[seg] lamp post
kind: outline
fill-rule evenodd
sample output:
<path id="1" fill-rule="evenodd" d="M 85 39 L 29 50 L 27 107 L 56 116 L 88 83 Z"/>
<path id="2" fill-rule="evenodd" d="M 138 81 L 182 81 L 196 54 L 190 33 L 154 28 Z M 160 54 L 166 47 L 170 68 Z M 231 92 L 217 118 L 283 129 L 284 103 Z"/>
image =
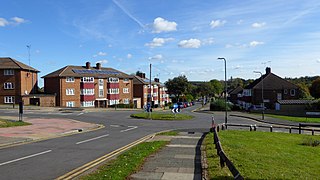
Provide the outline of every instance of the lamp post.
<path id="1" fill-rule="evenodd" d="M 226 63 L 226 59 L 221 57 L 217 58 L 219 60 L 224 60 L 225 74 L 225 123 L 227 129 L 227 78 Z"/>
<path id="2" fill-rule="evenodd" d="M 263 76 L 262 72 L 258 71 L 254 71 L 254 73 L 257 73 L 261 75 L 261 82 L 262 86 L 261 90 L 262 90 L 261 94 L 262 102 L 262 120 L 264 120 L 264 89 L 263 80 Z"/>

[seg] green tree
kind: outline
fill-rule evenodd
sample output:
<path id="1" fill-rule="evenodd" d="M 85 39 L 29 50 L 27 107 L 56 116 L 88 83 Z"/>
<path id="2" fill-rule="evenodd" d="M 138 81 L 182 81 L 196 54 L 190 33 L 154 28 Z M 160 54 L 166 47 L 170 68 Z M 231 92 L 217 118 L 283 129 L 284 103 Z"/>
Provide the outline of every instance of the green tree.
<path id="1" fill-rule="evenodd" d="M 318 78 L 312 82 L 310 89 L 310 94 L 315 98 L 320 98 L 320 77 Z"/>
<path id="2" fill-rule="evenodd" d="M 312 99 L 312 95 L 311 97 L 310 92 L 308 86 L 304 83 L 300 83 L 296 85 L 298 86 L 300 91 L 299 96 L 299 98 L 304 99 Z"/>
<path id="3" fill-rule="evenodd" d="M 216 94 L 221 94 L 223 90 L 224 87 L 221 82 L 215 79 L 212 80 L 211 79 L 209 83 L 211 87 L 212 94 L 211 94 L 212 96 Z"/>
<path id="4" fill-rule="evenodd" d="M 169 79 L 169 80 L 165 82 L 165 84 L 168 90 L 169 94 L 174 94 L 178 101 L 180 97 L 183 94 L 187 93 L 187 92 L 190 87 L 188 80 L 185 75 L 181 75 L 179 76 L 172 79 L 173 80 Z"/>

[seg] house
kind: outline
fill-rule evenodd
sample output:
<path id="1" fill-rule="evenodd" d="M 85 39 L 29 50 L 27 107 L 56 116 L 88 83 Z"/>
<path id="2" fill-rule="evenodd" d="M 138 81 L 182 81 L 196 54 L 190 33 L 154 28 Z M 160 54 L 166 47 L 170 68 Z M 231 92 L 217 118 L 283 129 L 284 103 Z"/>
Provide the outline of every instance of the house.
<path id="1" fill-rule="evenodd" d="M 290 100 L 299 99 L 299 87 L 291 83 L 272 73 L 270 67 L 266 67 L 266 73 L 261 77 L 250 84 L 243 89 L 242 96 L 239 100 L 240 105 L 247 109 L 252 105 L 262 105 L 262 97 L 263 95 L 264 103 L 265 107 L 269 109 L 275 109 L 275 105 L 278 100 Z"/>
<path id="2" fill-rule="evenodd" d="M 91 62 L 86 62 L 85 66 L 73 66 L 69 65 L 57 70 L 42 77 L 44 80 L 44 91 L 47 93 L 56 93 L 56 105 L 63 107 L 105 107 L 114 106 L 118 104 L 131 104 L 133 100 L 133 86 L 132 77 L 122 72 L 112 68 L 103 68 L 100 63 L 96 63 L 96 67 L 91 67 Z"/>
<path id="3" fill-rule="evenodd" d="M 38 82 L 37 80 L 39 71 L 36 69 L 22 63 L 12 58 L 8 57 L 0 57 L 0 82 L 1 86 L 0 91 L 0 104 L 16 104 L 22 101 L 22 97 L 30 94 L 34 94 L 37 92 Z"/>
<path id="4" fill-rule="evenodd" d="M 151 101 L 151 106 L 154 107 L 161 107 L 165 105 L 165 104 L 169 102 L 169 97 L 167 93 L 167 89 L 164 84 L 161 84 L 158 78 L 154 78 L 156 79 L 150 81 L 150 79 L 146 78 L 145 73 L 139 72 L 134 76 L 133 81 L 133 93 L 134 98 L 138 98 L 141 99 L 140 107 L 137 108 L 142 108 L 147 105 L 148 102 Z M 151 96 L 151 100 L 149 99 L 150 97 L 150 92 L 152 92 Z M 151 83 L 151 87 L 150 89 L 150 85 Z"/>
<path id="5" fill-rule="evenodd" d="M 240 86 L 237 87 L 229 92 L 228 93 L 228 100 L 234 104 L 239 104 L 240 102 L 239 103 L 239 98 L 243 97 L 242 96 L 243 88 Z"/>

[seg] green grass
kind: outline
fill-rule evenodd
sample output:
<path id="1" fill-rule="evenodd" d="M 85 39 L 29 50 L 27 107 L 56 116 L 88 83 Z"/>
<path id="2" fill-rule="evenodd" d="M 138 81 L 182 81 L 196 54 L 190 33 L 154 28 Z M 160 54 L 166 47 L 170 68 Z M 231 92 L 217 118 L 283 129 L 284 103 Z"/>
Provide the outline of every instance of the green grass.
<path id="1" fill-rule="evenodd" d="M 266 114 L 266 116 L 280 119 L 292 121 L 296 122 L 300 122 L 315 123 L 320 123 L 320 118 L 310 118 L 300 117 L 286 116 L 280 115 Z"/>
<path id="2" fill-rule="evenodd" d="M 109 180 L 123 180 L 140 169 L 144 162 L 147 157 L 156 152 L 167 144 L 167 142 L 163 141 L 155 141 L 153 142 L 145 142 L 135 146 L 117 157 L 116 159 L 110 161 L 98 168 L 98 170 L 92 173 L 82 177 L 79 179 L 86 180 L 96 180 L 100 179 Z"/>
<path id="3" fill-rule="evenodd" d="M 158 133 L 157 135 L 168 136 L 176 136 L 180 133 L 176 131 L 169 131 L 167 132 Z"/>
<path id="4" fill-rule="evenodd" d="M 310 138 L 310 135 L 289 134 L 283 133 L 256 132 L 244 131 L 228 131 L 219 131 L 219 137 L 223 148 L 229 158 L 234 164 L 241 174 L 246 179 L 317 179 L 320 175 L 319 169 L 320 165 L 319 156 L 320 158 L 320 146 L 315 147 L 302 145 L 306 138 Z M 232 176 L 227 167 L 221 169 L 219 163 L 219 159 L 214 148 L 212 132 L 205 139 L 209 170 L 210 179 L 223 178 L 230 178 Z M 320 136 L 311 137 L 320 140 Z"/>
<path id="5" fill-rule="evenodd" d="M 0 128 L 12 127 L 17 126 L 22 126 L 31 125 L 31 123 L 29 123 L 21 121 L 15 121 L 0 119 Z"/>
<path id="6" fill-rule="evenodd" d="M 193 118 L 193 116 L 185 114 L 177 113 L 176 116 L 172 113 L 162 113 L 155 112 L 151 113 L 151 119 L 154 120 L 188 120 Z M 143 119 L 149 119 L 149 113 L 144 113 L 146 112 L 142 113 L 131 114 L 130 117 L 134 118 Z"/>

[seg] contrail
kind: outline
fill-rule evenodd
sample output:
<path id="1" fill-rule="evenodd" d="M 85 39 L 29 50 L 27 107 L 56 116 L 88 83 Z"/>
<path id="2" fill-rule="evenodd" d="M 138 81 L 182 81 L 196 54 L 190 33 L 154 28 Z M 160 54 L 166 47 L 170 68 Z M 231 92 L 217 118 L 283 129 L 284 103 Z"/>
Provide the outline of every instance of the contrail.
<path id="1" fill-rule="evenodd" d="M 129 12 L 118 2 L 116 1 L 118 0 L 112 0 L 114 4 L 118 6 L 125 14 L 138 24 L 141 28 L 145 29 L 145 26 L 136 18 Z"/>

